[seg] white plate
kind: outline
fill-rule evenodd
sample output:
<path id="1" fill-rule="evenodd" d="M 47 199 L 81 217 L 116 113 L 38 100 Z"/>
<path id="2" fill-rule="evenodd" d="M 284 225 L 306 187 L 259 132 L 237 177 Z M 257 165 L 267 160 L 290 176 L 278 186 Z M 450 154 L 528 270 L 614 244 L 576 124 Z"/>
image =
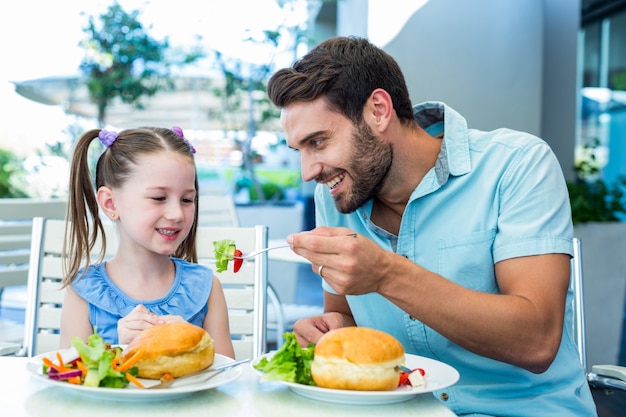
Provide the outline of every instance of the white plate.
<path id="1" fill-rule="evenodd" d="M 409 369 L 421 368 L 425 370 L 426 385 L 419 387 L 400 387 L 393 391 L 362 391 L 330 389 L 283 381 L 271 381 L 286 385 L 294 393 L 308 398 L 327 402 L 347 404 L 367 405 L 378 404 L 387 404 L 405 401 L 424 393 L 428 393 L 448 387 L 456 383 L 460 376 L 457 370 L 447 364 L 428 358 L 416 355 L 406 354 L 405 364 Z M 253 367 L 264 357 L 270 359 L 274 352 L 270 353 L 258 358 L 251 364 L 252 368 L 259 376 L 263 376 L 263 372 L 257 370 Z"/>
<path id="2" fill-rule="evenodd" d="M 27 363 L 27 369 L 33 377 L 52 386 L 68 389 L 82 394 L 104 399 L 110 399 L 122 401 L 143 401 L 166 400 L 182 397 L 200 391 L 211 389 L 230 382 L 238 378 L 243 371 L 240 365 L 224 371 L 205 382 L 193 383 L 194 377 L 177 387 L 175 382 L 171 388 L 167 388 L 151 390 L 138 388 L 132 382 L 124 389 L 116 388 L 88 387 L 50 379 L 47 375 L 43 374 L 43 366 L 42 357 L 49 357 L 56 363 L 56 351 L 43 354 L 30 359 Z M 232 362 L 232 359 L 216 353 L 213 365 L 205 370 L 209 373 L 214 364 L 215 366 Z M 158 384 L 158 380 L 139 379 L 147 387 Z M 61 352 L 64 358 L 71 355 L 72 349 L 67 349 Z M 196 377 L 201 380 L 204 372 Z"/>

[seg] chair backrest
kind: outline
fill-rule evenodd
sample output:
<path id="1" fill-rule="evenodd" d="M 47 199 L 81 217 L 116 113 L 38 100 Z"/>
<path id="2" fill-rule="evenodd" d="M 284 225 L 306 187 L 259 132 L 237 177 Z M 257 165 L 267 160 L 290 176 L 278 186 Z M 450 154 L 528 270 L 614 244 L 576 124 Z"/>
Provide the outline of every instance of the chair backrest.
<path id="1" fill-rule="evenodd" d="M 64 219 L 66 215 L 67 201 L 63 199 L 56 199 L 44 200 L 25 198 L 6 198 L 0 200 L 0 290 L 7 286 L 26 285 L 28 277 L 28 265 L 31 242 L 32 222 L 33 217 L 43 217 L 59 219 Z"/>
<path id="2" fill-rule="evenodd" d="M 571 272 L 570 285 L 573 295 L 572 301 L 573 323 L 573 332 L 578 350 L 580 360 L 583 368 L 587 373 L 586 352 L 585 329 L 584 300 L 583 295 L 582 251 L 582 244 L 580 239 L 574 237 L 573 242 L 573 256 L 571 260 Z"/>
<path id="3" fill-rule="evenodd" d="M 223 287 L 229 311 L 230 330 L 237 359 L 254 358 L 264 353 L 266 344 L 268 282 L 267 281 L 267 251 L 258 256 L 245 260 L 240 270 L 235 274 L 230 264 L 228 270 L 217 274 Z M 214 241 L 229 239 L 234 240 L 238 249 L 241 249 L 244 253 L 266 247 L 268 240 L 268 231 L 266 226 L 242 227 L 220 227 L 198 226 L 197 241 L 199 262 L 214 268 Z"/>
<path id="4" fill-rule="evenodd" d="M 226 227 L 239 226 L 240 224 L 233 198 L 229 193 L 225 195 L 200 195 L 198 199 L 198 226 L 219 226 Z"/>
<path id="5" fill-rule="evenodd" d="M 60 329 L 62 304 L 65 290 L 60 288 L 63 277 L 63 270 L 61 257 L 65 232 L 65 221 L 61 220 L 36 217 L 33 221 L 27 291 L 27 301 L 25 315 L 25 329 L 22 353 L 27 356 L 33 356 L 46 352 L 58 349 L 60 345 Z M 113 224 L 105 223 L 105 231 L 107 238 L 106 258 L 112 256 L 117 248 L 117 232 Z M 94 256 L 98 255 L 101 247 L 99 240 L 94 247 Z"/>
<path id="6" fill-rule="evenodd" d="M 198 215 L 198 225 L 201 227 L 235 227 L 240 226 L 239 220 L 233 198 L 231 194 L 226 194 L 222 195 L 200 195 L 198 203 L 199 210 Z M 272 309 L 268 310 L 266 332 L 266 338 L 269 333 L 277 335 L 275 340 L 265 340 L 269 344 L 275 344 L 278 349 L 282 344 L 282 335 L 285 330 L 285 323 L 283 307 L 276 292 L 268 281 L 267 288 L 267 302 Z"/>
<path id="7" fill-rule="evenodd" d="M 65 226 L 65 221 L 34 218 L 33 225 L 30 268 L 28 282 L 28 294 L 26 310 L 23 355 L 31 356 L 58 349 L 60 345 L 60 329 L 61 313 L 64 291 L 60 288 L 63 275 L 61 256 Z M 231 271 L 220 273 L 219 277 L 223 285 L 227 304 L 229 308 L 229 319 L 237 358 L 253 358 L 263 353 L 265 348 L 267 269 L 267 255 L 263 254 L 245 262 L 240 271 L 236 274 Z M 202 227 L 198 229 L 198 251 L 201 262 L 213 267 L 213 240 L 233 239 L 244 252 L 267 246 L 267 226 L 257 226 L 248 228 L 232 227 Z M 107 257 L 112 255 L 117 247 L 117 232 L 113 224 L 105 224 L 107 240 Z M 99 253 L 100 247 L 97 243 L 94 249 L 94 256 Z"/>

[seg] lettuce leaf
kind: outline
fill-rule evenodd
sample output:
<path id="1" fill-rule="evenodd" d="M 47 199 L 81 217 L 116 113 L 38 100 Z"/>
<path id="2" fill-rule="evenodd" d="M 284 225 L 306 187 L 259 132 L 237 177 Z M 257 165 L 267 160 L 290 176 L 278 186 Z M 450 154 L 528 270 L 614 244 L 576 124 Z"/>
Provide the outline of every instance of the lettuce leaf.
<path id="1" fill-rule="evenodd" d="M 121 349 L 109 350 L 107 345 L 101 337 L 97 333 L 97 329 L 94 329 L 94 333 L 88 337 L 87 344 L 79 337 L 75 337 L 71 339 L 72 346 L 76 349 L 80 356 L 83 363 L 89 370 L 82 385 L 95 387 L 102 386 L 122 388 L 129 384 L 123 373 L 113 370 L 111 364 L 112 360 L 117 356 L 121 354 Z"/>
<path id="2" fill-rule="evenodd" d="M 295 334 L 291 332 L 283 335 L 285 342 L 274 354 L 269 360 L 265 357 L 261 358 L 254 368 L 265 373 L 261 380 L 276 380 L 292 382 L 308 385 L 316 385 L 311 375 L 310 367 L 314 357 L 314 344 L 309 344 L 307 348 L 302 348 L 297 341 Z"/>
<path id="3" fill-rule="evenodd" d="M 235 253 L 236 247 L 234 240 L 228 239 L 223 239 L 225 240 L 213 241 L 214 248 L 214 252 L 216 263 L 216 272 L 222 272 L 228 270 L 228 262 L 233 259 Z"/>

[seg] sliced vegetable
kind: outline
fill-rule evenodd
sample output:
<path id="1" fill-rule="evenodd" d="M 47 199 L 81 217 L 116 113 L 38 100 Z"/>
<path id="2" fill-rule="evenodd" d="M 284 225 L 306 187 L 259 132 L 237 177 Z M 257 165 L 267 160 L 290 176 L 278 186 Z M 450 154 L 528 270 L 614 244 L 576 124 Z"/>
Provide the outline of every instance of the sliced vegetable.
<path id="1" fill-rule="evenodd" d="M 59 364 L 55 363 L 52 359 L 44 357 L 42 360 L 44 364 L 44 372 L 52 379 L 70 383 L 96 387 L 124 388 L 137 374 L 138 370 L 134 365 L 139 358 L 133 358 L 120 364 L 122 351 L 121 347 L 112 347 L 108 344 L 97 334 L 97 330 L 94 330 L 94 334 L 90 335 L 86 343 L 79 337 L 72 338 L 72 344 L 80 356 L 64 363 L 60 352 L 55 353 Z M 134 382 L 137 386 L 141 385 L 141 381 Z"/>
<path id="2" fill-rule="evenodd" d="M 55 380 L 67 380 L 71 378 L 78 377 L 80 378 L 82 375 L 82 371 L 79 369 L 71 369 L 61 372 L 60 372 L 55 368 L 50 368 L 48 372 L 49 378 Z"/>
<path id="3" fill-rule="evenodd" d="M 145 388 L 145 387 L 136 377 L 129 373 L 125 373 L 125 377 L 131 382 L 135 385 L 140 388 Z"/>
<path id="4" fill-rule="evenodd" d="M 237 258 L 234 258 L 233 267 L 233 269 L 236 274 L 240 269 L 242 265 L 244 260 L 239 257 L 243 256 L 243 254 L 241 250 L 237 249 L 235 249 L 234 256 Z"/>
<path id="5" fill-rule="evenodd" d="M 401 367 L 402 371 L 401 372 L 398 386 L 405 386 L 414 387 L 421 386 L 425 384 L 425 380 L 424 378 L 425 374 L 425 370 L 421 368 L 416 368 L 411 370 L 403 367 Z"/>

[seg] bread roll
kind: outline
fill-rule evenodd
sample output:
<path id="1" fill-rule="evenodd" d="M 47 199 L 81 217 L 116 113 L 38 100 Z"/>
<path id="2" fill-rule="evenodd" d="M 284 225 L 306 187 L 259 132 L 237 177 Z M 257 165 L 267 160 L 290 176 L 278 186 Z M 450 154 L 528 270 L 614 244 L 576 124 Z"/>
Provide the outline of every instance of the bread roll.
<path id="1" fill-rule="evenodd" d="M 318 387 L 349 390 L 376 391 L 394 390 L 398 386 L 400 373 L 397 366 L 404 364 L 405 358 L 404 348 L 396 338 L 384 332 L 369 328 L 361 327 L 347 327 L 328 331 L 318 342 L 315 348 L 313 361 L 311 367 L 311 374 Z"/>
<path id="2" fill-rule="evenodd" d="M 179 322 L 175 323 L 167 323 L 153 326 L 144 330 L 124 349 L 122 363 L 136 354 L 141 355 L 135 365 L 138 369 L 138 377 L 150 379 L 159 379 L 165 374 L 170 374 L 174 377 L 178 377 L 207 368 L 212 364 L 215 356 L 213 340 L 208 333 L 202 328 L 186 322 Z"/>

